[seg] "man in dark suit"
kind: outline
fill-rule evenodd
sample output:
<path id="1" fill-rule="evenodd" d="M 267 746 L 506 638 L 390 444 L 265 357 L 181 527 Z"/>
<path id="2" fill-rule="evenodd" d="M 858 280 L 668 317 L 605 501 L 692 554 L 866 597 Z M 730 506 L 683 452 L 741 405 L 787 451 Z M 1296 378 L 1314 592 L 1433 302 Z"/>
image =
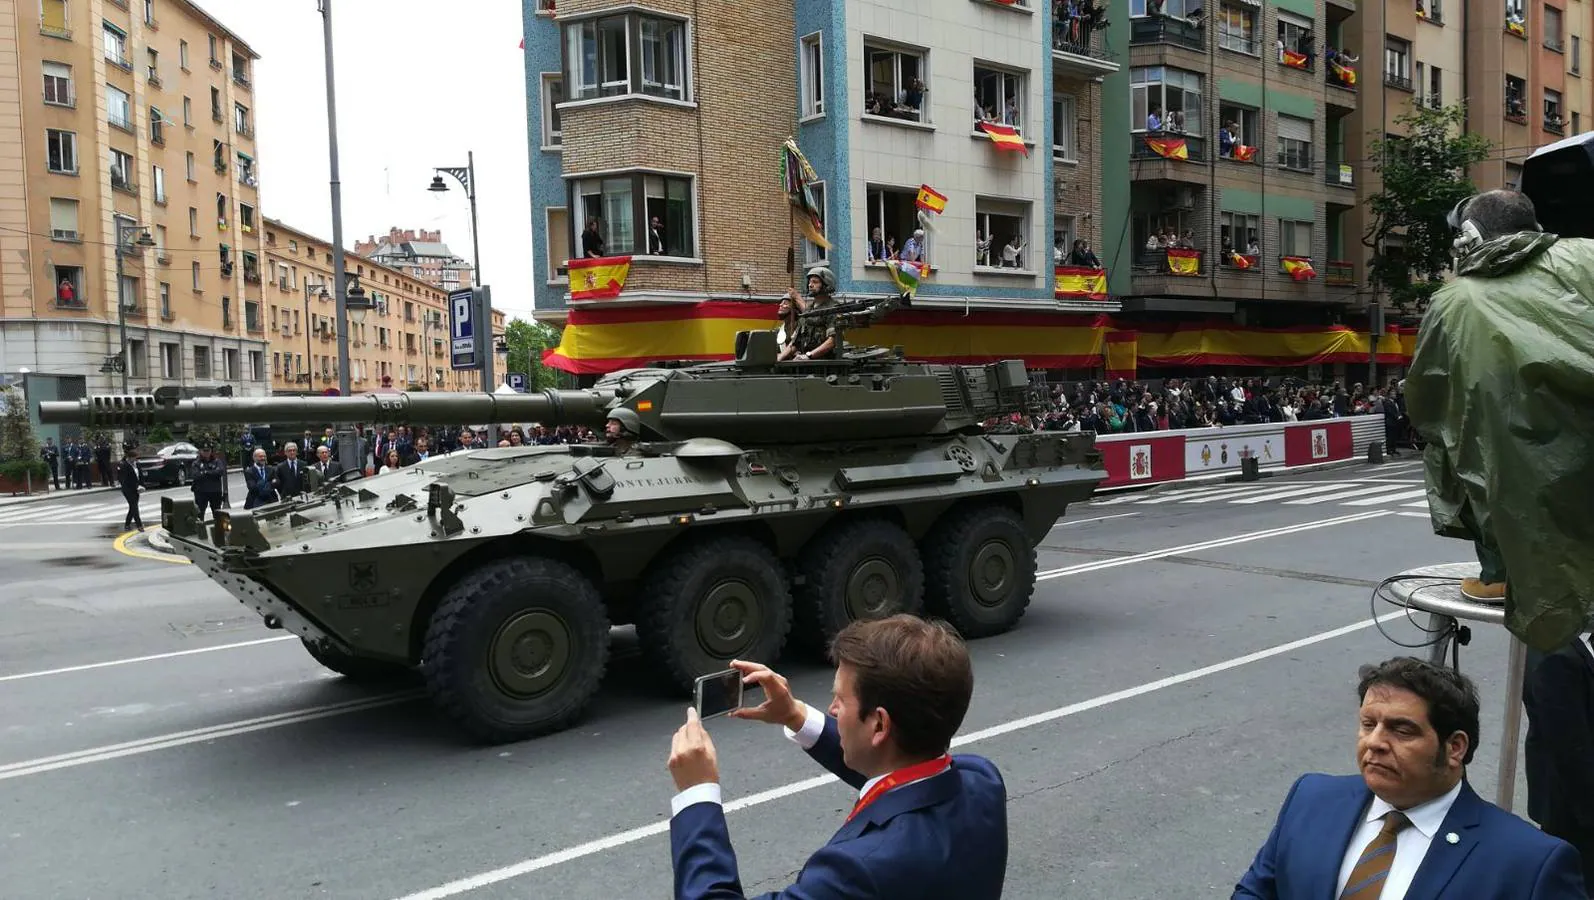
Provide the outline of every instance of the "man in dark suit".
<path id="1" fill-rule="evenodd" d="M 305 489 L 305 474 L 306 468 L 298 456 L 297 444 L 290 442 L 284 446 L 285 459 L 277 465 L 273 473 L 272 481 L 280 497 L 285 498 L 303 493 Z"/>
<path id="2" fill-rule="evenodd" d="M 969 706 L 973 683 L 972 665 L 962 641 L 950 627 L 905 614 L 879 620 L 854 622 L 837 635 L 830 650 L 837 666 L 829 715 L 792 698 L 786 680 L 763 665 L 735 661 L 745 683 L 763 688 L 764 703 L 732 712 L 738 718 L 784 725 L 787 737 L 859 793 L 852 812 L 827 845 L 812 855 L 791 887 L 764 898 L 913 898 L 917 900 L 992 900 L 1001 896 L 1008 853 L 1005 783 L 994 765 L 982 757 L 947 752 Z M 714 746 L 690 708 L 686 724 L 675 734 L 669 766 L 679 793 L 672 799 L 671 842 L 676 900 L 730 900 L 744 896 L 723 810 Z"/>
<path id="3" fill-rule="evenodd" d="M 1480 798 L 1466 781 L 1464 766 L 1471 761 L 1479 734 L 1479 702 L 1473 683 L 1458 672 L 1412 658 L 1399 658 L 1360 670 L 1360 728 L 1356 751 L 1361 776 L 1304 775 L 1290 790 L 1271 833 L 1232 897 L 1282 900 L 1585 900 L 1580 861 L 1570 846 Z"/>
<path id="4" fill-rule="evenodd" d="M 276 501 L 278 496 L 273 480 L 273 470 L 268 466 L 267 455 L 264 448 L 256 447 L 253 452 L 252 463 L 244 469 L 244 475 L 246 487 L 245 509 L 250 509 Z"/>
<path id="5" fill-rule="evenodd" d="M 1530 661 L 1523 697 L 1529 723 L 1524 759 L 1528 785 L 1528 815 L 1548 834 L 1562 839 L 1577 849 L 1582 858 L 1585 886 L 1594 898 L 1594 644 L 1588 631 L 1555 652 Z"/>
<path id="6" fill-rule="evenodd" d="M 319 483 L 325 483 L 329 480 L 337 479 L 343 471 L 341 464 L 332 455 L 332 448 L 326 444 L 317 447 L 317 460 L 313 467 L 319 478 Z"/>
<path id="7" fill-rule="evenodd" d="M 124 457 L 117 469 L 117 474 L 120 490 L 128 505 L 128 512 L 124 520 L 124 529 L 130 529 L 136 527 L 140 532 L 144 530 L 139 508 L 140 493 L 142 489 L 135 461 L 136 457 L 135 447 L 129 445 L 124 452 Z"/>

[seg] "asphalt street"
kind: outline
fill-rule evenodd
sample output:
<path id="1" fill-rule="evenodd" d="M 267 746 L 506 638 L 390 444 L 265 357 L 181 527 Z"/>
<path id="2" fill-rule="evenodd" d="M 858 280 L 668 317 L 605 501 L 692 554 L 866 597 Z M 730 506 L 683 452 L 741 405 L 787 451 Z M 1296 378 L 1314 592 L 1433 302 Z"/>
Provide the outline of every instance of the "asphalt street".
<path id="1" fill-rule="evenodd" d="M 409 693 L 381 694 L 346 685 L 187 566 L 129 557 L 111 549 L 112 524 L 4 521 L 12 552 L 0 561 L 0 831 L 8 897 L 53 898 L 598 898 L 670 896 L 667 750 L 687 701 L 660 693 L 622 629 L 605 689 L 581 726 L 548 738 L 489 749 L 468 744 Z M 1303 771 L 1353 772 L 1356 666 L 1406 652 L 1373 626 L 1370 592 L 1379 579 L 1420 565 L 1471 561 L 1470 545 L 1434 537 L 1420 508 L 1421 470 L 1401 460 L 1232 485 L 1219 482 L 1105 497 L 1073 508 L 1041 548 L 1042 577 L 1031 609 L 1015 632 L 973 643 L 978 689 L 957 749 L 994 759 L 1008 781 L 1011 848 L 1007 898 L 1225 898 L 1265 837 L 1289 785 Z M 854 795 L 822 773 L 774 727 L 717 719 L 709 727 L 718 745 L 731 828 L 748 894 L 782 888 L 842 821 Z M 1504 632 L 1481 625 L 1461 661 L 1485 696 L 1483 745 L 1469 775 L 1482 794 L 1493 797 L 1506 643 Z M 826 705 L 831 672 L 813 659 L 783 662 L 799 696 Z M 1416 628 L 1399 617 L 1383 625 L 1394 639 L 1420 641 Z"/>

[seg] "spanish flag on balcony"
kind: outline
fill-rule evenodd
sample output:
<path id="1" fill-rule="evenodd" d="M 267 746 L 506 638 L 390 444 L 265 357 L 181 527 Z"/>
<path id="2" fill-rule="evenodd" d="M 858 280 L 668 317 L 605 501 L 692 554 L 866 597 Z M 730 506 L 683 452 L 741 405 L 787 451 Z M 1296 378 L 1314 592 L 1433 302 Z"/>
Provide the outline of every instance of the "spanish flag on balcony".
<path id="1" fill-rule="evenodd" d="M 947 197 L 941 194 L 926 184 L 922 184 L 917 195 L 916 204 L 919 209 L 926 210 L 938 214 L 943 212 L 947 203 Z"/>
<path id="2" fill-rule="evenodd" d="M 1107 277 L 1104 269 L 1074 266 L 1057 266 L 1055 270 L 1055 299 L 1084 299 L 1099 301 L 1107 299 Z"/>
<path id="3" fill-rule="evenodd" d="M 1308 66 L 1308 56 L 1305 54 L 1285 49 L 1282 52 L 1280 60 L 1283 65 L 1305 70 Z"/>
<path id="4" fill-rule="evenodd" d="M 625 283 L 632 256 L 571 259 L 567 263 L 571 300 L 604 299 L 619 296 Z"/>
<path id="5" fill-rule="evenodd" d="M 1523 21 L 1508 19 L 1506 25 L 1506 29 L 1511 33 L 1520 37 L 1525 37 L 1525 27 Z"/>
<path id="6" fill-rule="evenodd" d="M 1240 144 L 1234 144 L 1232 152 L 1233 158 L 1239 161 L 1250 162 L 1254 160 L 1257 147 Z"/>
<path id="7" fill-rule="evenodd" d="M 1230 251 L 1230 261 L 1233 266 L 1240 269 L 1251 269 L 1254 264 L 1252 258 L 1241 254 L 1236 251 Z"/>
<path id="8" fill-rule="evenodd" d="M 999 149 L 1007 151 L 1018 151 L 1028 157 L 1028 150 L 1016 129 L 1009 125 L 986 121 L 981 121 L 978 126 L 989 135 L 993 144 Z"/>
<path id="9" fill-rule="evenodd" d="M 1191 249 L 1170 249 L 1166 251 L 1169 269 L 1172 274 L 1182 276 L 1198 276 L 1200 272 L 1200 251 Z"/>
<path id="10" fill-rule="evenodd" d="M 1163 157 L 1171 159 L 1188 160 L 1188 148 L 1186 142 L 1183 138 L 1171 138 L 1146 136 L 1146 145 L 1154 152 Z"/>
<path id="11" fill-rule="evenodd" d="M 1347 86 L 1352 86 L 1356 84 L 1357 77 L 1355 70 L 1336 61 L 1332 63 L 1333 71 L 1343 84 Z"/>
<path id="12" fill-rule="evenodd" d="M 929 269 L 928 264 L 916 262 L 897 260 L 887 260 L 887 267 L 894 283 L 903 294 L 912 294 L 917 288 L 922 280 L 928 277 Z"/>
<path id="13" fill-rule="evenodd" d="M 1316 277 L 1316 273 L 1309 259 L 1302 257 L 1283 257 L 1281 261 L 1284 271 L 1297 281 L 1304 281 Z"/>

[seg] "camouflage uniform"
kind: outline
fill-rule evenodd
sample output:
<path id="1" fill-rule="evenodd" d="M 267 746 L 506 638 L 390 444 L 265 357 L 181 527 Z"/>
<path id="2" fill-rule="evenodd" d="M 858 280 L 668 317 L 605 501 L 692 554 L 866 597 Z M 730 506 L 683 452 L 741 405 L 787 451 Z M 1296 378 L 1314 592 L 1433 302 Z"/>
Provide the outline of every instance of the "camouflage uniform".
<path id="1" fill-rule="evenodd" d="M 834 317 L 811 317 L 799 319 L 794 341 L 798 353 L 810 354 L 828 338 L 837 337 L 838 333 Z M 834 302 L 826 295 L 822 301 L 818 297 L 810 309 L 829 307 Z M 828 355 L 833 357 L 839 348 L 834 345 Z"/>

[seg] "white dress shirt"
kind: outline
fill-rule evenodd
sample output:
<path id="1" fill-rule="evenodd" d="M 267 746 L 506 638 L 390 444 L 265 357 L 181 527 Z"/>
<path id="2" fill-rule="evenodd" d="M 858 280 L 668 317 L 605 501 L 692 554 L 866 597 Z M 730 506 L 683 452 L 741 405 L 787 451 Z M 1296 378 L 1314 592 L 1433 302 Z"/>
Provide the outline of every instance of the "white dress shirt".
<path id="1" fill-rule="evenodd" d="M 1589 650 L 1591 654 L 1594 654 L 1594 632 L 1585 632 L 1580 636 L 1583 643 Z"/>
<path id="2" fill-rule="evenodd" d="M 1395 856 L 1379 900 L 1403 900 L 1429 848 L 1460 792 L 1462 785 L 1459 781 L 1449 792 L 1433 800 L 1402 811 L 1412 823 L 1397 834 Z M 1395 807 L 1375 796 L 1367 812 L 1364 822 L 1353 834 L 1340 868 L 1335 897 L 1342 893 L 1363 852 L 1384 827 L 1383 817 Z"/>

